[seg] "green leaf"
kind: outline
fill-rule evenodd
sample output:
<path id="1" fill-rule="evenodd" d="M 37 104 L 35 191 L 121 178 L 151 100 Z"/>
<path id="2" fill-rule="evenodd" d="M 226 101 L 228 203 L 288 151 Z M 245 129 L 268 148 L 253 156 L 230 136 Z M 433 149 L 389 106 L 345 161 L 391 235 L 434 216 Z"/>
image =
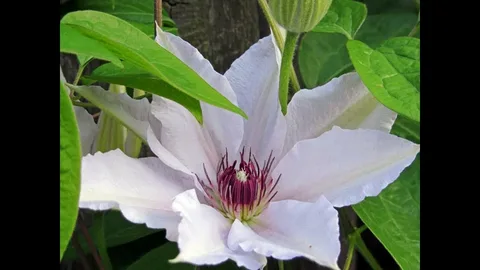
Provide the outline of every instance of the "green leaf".
<path id="1" fill-rule="evenodd" d="M 105 219 L 106 223 L 105 228 L 106 234 L 105 238 L 108 246 L 111 247 L 120 245 L 131 242 L 138 239 L 157 232 L 161 231 L 161 229 L 153 229 L 149 228 L 144 224 L 136 224 L 129 221 L 125 219 L 120 211 L 113 210 L 108 212 Z"/>
<path id="2" fill-rule="evenodd" d="M 74 54 L 79 55 L 79 60 L 84 61 L 89 57 L 93 57 L 99 59 L 109 61 L 118 66 L 123 68 L 123 66 L 119 58 L 112 52 L 99 42 L 84 35 L 74 28 L 64 24 L 60 24 L 60 51 L 66 53 L 70 53 Z"/>
<path id="3" fill-rule="evenodd" d="M 113 210 L 105 212 L 103 219 L 103 228 L 105 245 L 109 248 L 125 244 L 155 233 L 161 231 L 157 229 L 151 229 L 142 224 L 135 224 L 125 219 L 120 211 Z M 77 256 L 75 250 L 70 244 L 64 255 L 64 259 L 74 260 Z M 96 244 L 100 241 L 95 238 L 99 236 L 96 231 L 98 224 L 94 222 L 93 226 L 89 227 L 89 232 Z M 80 237 L 79 241 L 80 245 L 85 253 L 89 253 L 88 245 L 84 238 Z"/>
<path id="4" fill-rule="evenodd" d="M 85 35 L 100 42 L 119 57 L 125 61 L 130 63 L 138 68 L 150 73 L 164 81 L 176 89 L 194 98 L 238 114 L 246 118 L 246 114 L 239 108 L 233 104 L 225 97 L 214 89 L 193 70 L 166 49 L 159 45 L 145 34 L 127 22 L 116 17 L 105 13 L 94 11 L 78 11 L 67 14 L 63 18 L 61 23 L 71 26 Z"/>
<path id="5" fill-rule="evenodd" d="M 170 269 L 175 270 L 193 270 L 195 267 L 192 265 L 184 263 L 170 263 L 169 260 L 174 258 L 178 255 L 179 251 L 176 243 L 169 242 L 159 247 L 152 250 L 145 255 L 137 261 L 129 266 L 126 270 L 157 270 L 166 270 Z"/>
<path id="6" fill-rule="evenodd" d="M 390 39 L 385 42 L 377 49 L 373 49 L 362 42 L 353 40 L 348 41 L 347 48 L 351 59 L 356 70 L 367 87 L 377 100 L 392 110 L 419 122 L 420 116 L 420 39 L 409 37 L 398 37 Z"/>
<path id="7" fill-rule="evenodd" d="M 167 11 L 166 11 L 164 7 L 162 10 L 162 18 L 163 26 L 169 27 L 173 28 L 176 27 L 176 24 L 173 19 L 171 19 Z"/>
<path id="8" fill-rule="evenodd" d="M 164 9 L 162 9 L 162 30 L 178 36 L 179 35 L 178 30 L 178 29 L 175 22 L 170 18 L 168 12 Z"/>
<path id="9" fill-rule="evenodd" d="M 365 3 L 370 14 L 377 14 L 389 12 L 390 13 L 394 12 L 399 13 L 401 12 L 404 13 L 406 12 L 415 14 L 417 10 L 416 0 L 365 0 L 361 2 Z"/>
<path id="10" fill-rule="evenodd" d="M 340 34 L 317 33 L 311 32 L 306 34 L 302 40 L 299 50 L 299 67 L 301 75 L 305 85 L 309 90 L 317 86 L 322 85 L 334 78 L 353 69 L 345 44 L 348 39 L 344 36 Z"/>
<path id="11" fill-rule="evenodd" d="M 148 115 L 149 109 L 149 103 L 145 100 L 134 100 L 125 93 L 119 94 L 107 91 L 98 86 L 77 86 L 70 84 L 66 84 L 70 89 L 76 92 L 106 113 L 116 119 L 125 127 L 133 132 L 146 143 L 146 131 L 148 127 L 148 120 L 142 119 L 138 116 L 143 116 Z"/>
<path id="12" fill-rule="evenodd" d="M 154 2 L 147 0 L 78 0 L 78 5 L 79 9 L 84 10 L 94 10 L 104 12 L 118 17 L 124 20 L 134 22 L 142 23 L 151 25 L 153 29 Z"/>
<path id="13" fill-rule="evenodd" d="M 314 29 L 312 29 L 312 32 L 339 33 L 345 35 L 349 39 L 353 39 L 365 20 L 367 15 L 367 9 L 365 4 L 358 2 L 350 0 L 336 0 L 332 2 L 332 3 L 326 15 Z"/>
<path id="14" fill-rule="evenodd" d="M 408 35 L 415 25 L 418 19 L 418 15 L 411 13 L 385 13 L 387 14 L 373 15 L 368 17 L 357 35 L 356 39 L 361 41 L 367 44 L 371 47 L 375 48 L 381 45 L 386 40 L 390 38 L 404 36 Z"/>
<path id="15" fill-rule="evenodd" d="M 79 62 L 79 66 L 81 67 L 87 65 L 85 64 L 89 64 L 87 63 L 93 59 L 93 57 L 91 56 L 81 55 L 77 55 L 77 58 Z"/>
<path id="16" fill-rule="evenodd" d="M 85 78 L 115 84 L 124 85 L 128 87 L 140 89 L 172 100 L 180 104 L 190 111 L 197 121 L 202 122 L 202 113 L 199 101 L 183 93 L 178 91 L 160 79 L 128 63 L 124 63 L 124 68 L 122 69 L 110 64 L 106 64 L 101 66 L 96 69 L 88 76 Z"/>
<path id="17" fill-rule="evenodd" d="M 334 78 L 353 70 L 353 68 L 346 46 L 347 39 L 344 35 L 329 33 L 319 33 L 309 32 L 303 37 L 299 50 L 299 66 L 301 75 L 306 87 L 310 89 L 324 84 Z M 377 47 L 385 40 L 392 37 L 401 36 L 406 36 L 414 26 L 417 20 L 417 15 L 409 13 L 399 13 L 397 14 L 385 14 L 369 16 L 367 18 L 355 37 L 357 39 L 364 42 L 373 48 Z"/>
<path id="18" fill-rule="evenodd" d="M 368 198 L 353 207 L 356 212 L 362 220 L 391 254 L 402 269 L 409 270 L 420 269 L 420 154 L 410 166 L 405 169 L 396 181 L 391 184 L 377 196 Z"/>
<path id="19" fill-rule="evenodd" d="M 104 12 L 118 17 L 130 23 L 152 38 L 154 37 L 154 3 L 150 0 L 77 0 L 79 9 L 86 10 L 94 10 Z M 163 25 L 167 26 L 165 30 L 169 30 L 176 31 L 176 26 L 172 19 L 168 17 L 168 13 L 163 9 L 162 12 L 162 17 Z"/>
<path id="20" fill-rule="evenodd" d="M 72 104 L 69 98 L 62 82 L 60 82 L 60 261 L 69 242 L 75 227 L 78 212 L 78 208 L 80 189 L 81 159 L 82 155 L 81 152 L 79 131 Z"/>
<path id="21" fill-rule="evenodd" d="M 410 118 L 403 117 L 402 115 L 398 115 L 398 116 L 392 128 L 392 132 L 391 133 L 406 139 L 415 143 L 420 144 L 420 123 L 409 119 Z"/>

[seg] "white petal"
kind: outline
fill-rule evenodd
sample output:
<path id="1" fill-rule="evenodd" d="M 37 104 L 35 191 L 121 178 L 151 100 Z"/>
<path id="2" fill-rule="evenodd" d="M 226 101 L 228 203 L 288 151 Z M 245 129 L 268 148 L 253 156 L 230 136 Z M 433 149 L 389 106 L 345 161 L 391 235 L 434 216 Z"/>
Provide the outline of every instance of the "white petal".
<path id="1" fill-rule="evenodd" d="M 127 128 L 132 131 L 144 141 L 146 141 L 146 135 L 148 124 L 148 118 L 150 109 L 150 105 L 148 99 L 136 100 L 129 97 L 127 93 L 120 94 L 109 92 L 98 86 L 78 86 L 68 85 L 68 86 L 105 112 L 115 118 Z"/>
<path id="2" fill-rule="evenodd" d="M 151 157 L 138 159 L 130 158 L 118 149 L 104 153 L 98 152 L 94 155 L 87 155 L 82 161 L 80 207 L 96 210 L 104 210 L 114 208 L 119 208 L 127 219 L 135 223 L 144 223 L 151 228 L 167 228 L 167 238 L 175 240 L 178 223 L 181 219 L 171 209 L 172 198 L 185 190 L 181 183 L 191 177 L 172 169 L 165 165 L 157 158 Z"/>
<path id="3" fill-rule="evenodd" d="M 80 133 L 81 140 L 81 144 L 83 156 L 91 153 L 92 149 L 93 143 L 98 133 L 98 127 L 94 120 L 92 116 L 84 107 L 74 106 L 74 109 Z"/>
<path id="4" fill-rule="evenodd" d="M 381 131 L 364 129 L 350 130 L 334 127 L 317 138 L 299 142 L 289 151 L 274 170 L 273 176 L 282 175 L 277 187 L 278 194 L 273 200 L 294 199 L 305 201 L 315 201 L 322 193 L 334 206 L 339 207 L 358 203 L 367 196 L 376 196 L 389 184 L 396 180 L 402 171 L 412 163 L 420 149 L 419 145 L 402 138 Z"/>
<path id="5" fill-rule="evenodd" d="M 276 58 L 276 51 L 279 49 L 275 47 L 272 34 L 262 39 L 252 46 L 239 58 L 234 61 L 230 68 L 225 74 L 237 96 L 239 105 L 245 112 L 249 118 L 245 123 L 244 137 L 242 143 L 246 150 L 252 149 L 258 160 L 265 160 L 272 150 L 274 156 L 278 156 L 283 148 L 283 143 L 286 132 L 286 125 L 285 118 L 281 112 L 278 98 L 279 76 L 279 64 Z"/>
<path id="6" fill-rule="evenodd" d="M 153 116 L 150 119 L 150 124 L 147 130 L 147 141 L 150 148 L 155 155 L 165 164 L 174 169 L 182 172 L 186 174 L 194 175 L 183 163 L 163 146 L 160 142 L 158 138 L 161 138 L 161 134 L 162 126 L 161 122 Z M 156 108 L 153 105 L 152 108 Z"/>
<path id="7" fill-rule="evenodd" d="M 237 98 L 228 81 L 224 76 L 216 72 L 208 60 L 203 57 L 197 49 L 179 37 L 157 28 L 157 33 L 156 42 L 174 54 L 182 61 L 195 71 L 199 75 L 210 85 L 234 104 L 237 105 Z M 227 148 L 230 153 L 237 152 L 243 136 L 243 118 L 239 115 L 229 111 L 201 102 L 201 106 L 204 126 L 203 127 L 209 134 L 215 148 L 219 154 L 224 155 Z M 180 105 L 173 103 L 178 106 Z"/>
<path id="8" fill-rule="evenodd" d="M 311 90 L 302 90 L 296 93 L 289 104 L 286 117 L 287 121 L 287 134 L 284 149 L 284 155 L 296 143 L 302 140 L 315 138 L 329 130 L 334 126 L 351 129 L 360 128 L 364 128 L 381 130 L 389 132 L 396 118 L 397 114 L 380 104 L 370 93 L 361 80 L 357 73 L 348 73 L 336 78 L 326 84 L 315 88 Z"/>
<path id="9" fill-rule="evenodd" d="M 263 267 L 266 263 L 266 257 L 249 252 L 243 252 L 242 250 L 234 251 L 230 250 L 226 245 L 226 240 L 231 226 L 230 221 L 213 208 L 207 205 L 201 204 L 198 199 L 194 190 L 189 190 L 178 195 L 171 206 L 176 211 L 183 217 L 178 227 L 179 234 L 178 241 L 180 253 L 172 262 L 185 262 L 197 265 L 212 265 L 221 263 L 229 259 L 234 260 L 239 267 L 245 267 L 248 269 L 258 269 Z"/>
<path id="10" fill-rule="evenodd" d="M 338 268 L 337 264 L 337 260 L 340 253 L 340 246 L 338 216 L 337 212 L 325 197 L 321 197 L 318 201 L 314 203 L 303 202 L 291 200 L 280 201 L 271 203 L 268 208 L 261 213 L 259 217 L 248 224 L 243 224 L 237 219 L 233 224 L 228 239 L 228 244 L 230 248 L 236 248 L 240 247 L 245 251 L 252 251 L 266 256 L 270 256 L 282 260 L 288 260 L 300 256 L 306 257 L 321 265 L 333 268 Z"/>
<path id="11" fill-rule="evenodd" d="M 215 169 L 222 155 L 217 151 L 209 132 L 198 123 L 188 110 L 173 101 L 157 96 L 153 96 L 151 107 L 152 116 L 150 120 L 150 124 L 152 132 L 147 135 L 156 135 L 148 138 L 152 151 L 164 160 L 168 159 L 168 162 L 173 162 L 172 155 L 181 162 L 188 171 L 196 174 L 200 177 L 205 177 L 203 165 L 211 177 L 215 175 Z M 164 158 L 166 148 L 170 154 L 170 158 Z M 174 168 L 180 168 L 185 171 L 178 163 Z M 155 144 L 155 139 L 159 142 Z"/>

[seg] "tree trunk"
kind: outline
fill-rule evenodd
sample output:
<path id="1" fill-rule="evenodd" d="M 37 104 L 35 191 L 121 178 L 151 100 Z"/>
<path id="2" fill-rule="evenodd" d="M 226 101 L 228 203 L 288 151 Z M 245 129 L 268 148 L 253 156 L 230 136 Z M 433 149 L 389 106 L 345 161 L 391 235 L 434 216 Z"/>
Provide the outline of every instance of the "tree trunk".
<path id="1" fill-rule="evenodd" d="M 223 73 L 230 67 L 231 63 L 259 39 L 259 20 L 257 4 L 257 0 L 163 0 L 163 4 L 170 16 L 175 22 L 179 29 L 179 35 L 198 49 L 203 56 L 210 61 L 217 72 Z"/>

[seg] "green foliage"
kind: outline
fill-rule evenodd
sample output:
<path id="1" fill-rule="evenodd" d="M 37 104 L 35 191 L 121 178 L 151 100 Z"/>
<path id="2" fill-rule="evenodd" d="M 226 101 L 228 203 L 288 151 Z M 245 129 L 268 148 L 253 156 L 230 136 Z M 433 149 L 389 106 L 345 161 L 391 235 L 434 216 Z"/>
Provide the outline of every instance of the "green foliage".
<path id="1" fill-rule="evenodd" d="M 334 78 L 353 70 L 353 66 L 348 54 L 346 46 L 348 40 L 343 34 L 329 33 L 320 33 L 310 32 L 305 35 L 300 44 L 299 51 L 299 68 L 301 75 L 306 87 L 309 89 L 322 85 Z M 356 35 L 354 39 L 364 42 L 372 48 L 376 48 L 385 40 L 392 37 L 404 36 L 408 34 L 414 26 L 417 20 L 417 15 L 410 13 L 386 13 L 388 14 L 369 15 Z"/>
<path id="2" fill-rule="evenodd" d="M 325 16 L 311 32 L 339 33 L 345 35 L 349 39 L 353 39 L 365 20 L 367 15 L 367 9 L 365 5 L 359 2 L 351 0 L 334 0 L 331 5 L 330 8 Z"/>
<path id="3" fill-rule="evenodd" d="M 417 3 L 420 0 L 361 0 L 368 6 L 369 14 L 394 13 L 401 13 L 405 12 L 412 13 L 417 13 L 418 9 Z"/>
<path id="4" fill-rule="evenodd" d="M 195 72 L 166 49 L 160 46 L 145 34 L 127 22 L 122 20 L 117 17 L 104 13 L 95 11 L 78 11 L 70 13 L 63 17 L 61 23 L 70 26 L 84 35 L 99 42 L 124 61 L 160 79 L 178 91 L 197 99 L 218 107 L 234 112 L 246 118 L 245 113 L 217 91 L 213 88 Z M 201 121 L 197 116 L 197 120 Z"/>
<path id="5" fill-rule="evenodd" d="M 176 243 L 169 242 L 159 247 L 152 250 L 145 255 L 127 268 L 127 270 L 152 270 L 156 269 L 173 270 L 193 270 L 194 266 L 189 264 L 183 263 L 170 263 L 169 260 L 174 259 L 178 255 L 179 251 Z"/>
<path id="6" fill-rule="evenodd" d="M 420 40 L 416 38 L 406 37 L 398 37 L 387 40 L 378 49 L 373 49 L 361 41 L 352 40 L 347 43 L 349 54 L 355 68 L 362 80 L 373 95 L 384 105 L 394 111 L 410 118 L 416 121 L 420 121 Z"/>
<path id="7" fill-rule="evenodd" d="M 78 203 L 80 191 L 81 159 L 80 137 L 73 107 L 62 82 L 60 84 L 60 259 L 62 259 L 63 254 L 70 240 L 70 238 L 74 230 L 78 211 Z"/>
<path id="8" fill-rule="evenodd" d="M 155 33 L 154 20 L 154 2 L 150 0 L 76 0 L 77 6 L 80 10 L 94 10 L 104 12 L 118 17 L 128 22 L 145 33 L 150 37 L 153 38 Z M 163 21 L 162 30 L 178 35 L 178 30 L 175 24 L 166 11 L 162 8 L 162 23 Z"/>
<path id="9" fill-rule="evenodd" d="M 140 89 L 172 100 L 180 104 L 190 111 L 195 118 L 200 122 L 202 118 L 202 113 L 200 103 L 195 99 L 188 95 L 178 91 L 174 88 L 166 83 L 162 80 L 130 64 L 126 63 L 123 69 L 117 67 L 109 63 L 101 66 L 94 70 L 90 75 L 85 77 L 88 79 L 101 81 L 115 84 L 124 85 L 128 87 Z"/>
<path id="10" fill-rule="evenodd" d="M 90 57 L 91 57 L 111 62 L 117 66 L 123 67 L 123 65 L 118 57 L 99 42 L 84 35 L 74 28 L 68 25 L 60 24 L 60 51 L 66 53 L 76 54 L 79 58 L 80 64 L 86 63 Z"/>
<path id="11" fill-rule="evenodd" d="M 88 228 L 89 233 L 92 237 L 93 242 L 96 243 L 104 241 L 105 243 L 105 247 L 109 248 L 119 246 L 139 239 L 160 231 L 158 230 L 148 228 L 143 224 L 136 224 L 126 220 L 120 212 L 115 210 L 111 210 L 104 213 L 95 213 L 94 221 L 91 227 Z M 66 260 L 74 260 L 77 256 L 76 251 L 70 244 L 65 253 L 64 258 Z M 87 243 L 84 237 L 79 237 L 79 243 L 85 253 L 90 253 Z M 102 229 L 104 235 L 100 235 L 100 229 Z M 101 223 L 99 221 L 99 214 L 102 218 Z M 103 240 L 99 239 L 103 237 Z"/>

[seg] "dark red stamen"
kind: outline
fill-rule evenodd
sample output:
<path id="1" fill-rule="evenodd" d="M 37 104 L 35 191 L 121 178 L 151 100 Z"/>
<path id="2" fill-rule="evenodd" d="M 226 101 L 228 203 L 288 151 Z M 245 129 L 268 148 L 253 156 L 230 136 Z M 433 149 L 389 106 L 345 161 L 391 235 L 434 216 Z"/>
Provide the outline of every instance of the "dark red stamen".
<path id="1" fill-rule="evenodd" d="M 271 153 L 261 168 L 255 157 L 250 150 L 247 161 L 244 157 L 244 148 L 240 153 L 240 160 L 237 167 L 237 159 L 230 165 L 228 161 L 228 150 L 222 158 L 217 168 L 216 186 L 214 186 L 204 167 L 204 172 L 208 184 L 197 176 L 200 183 L 207 196 L 207 198 L 211 205 L 223 212 L 226 217 L 233 219 L 237 218 L 243 220 L 248 220 L 257 215 L 266 207 L 276 194 L 274 190 L 280 179 L 280 175 L 275 182 L 270 174 L 274 160 Z"/>

